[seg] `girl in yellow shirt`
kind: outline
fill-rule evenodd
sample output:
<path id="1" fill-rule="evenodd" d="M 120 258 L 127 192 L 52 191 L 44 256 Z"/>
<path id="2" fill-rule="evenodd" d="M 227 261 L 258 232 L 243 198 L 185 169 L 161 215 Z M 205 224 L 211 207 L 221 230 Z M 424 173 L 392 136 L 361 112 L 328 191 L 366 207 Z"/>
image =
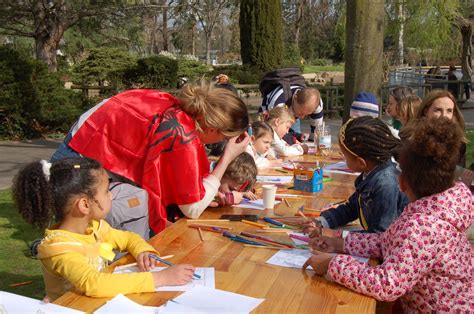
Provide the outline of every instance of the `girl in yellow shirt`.
<path id="1" fill-rule="evenodd" d="M 67 158 L 52 164 L 44 160 L 31 163 L 21 170 L 15 179 L 13 190 L 14 199 L 21 214 L 28 223 L 42 227 L 54 220 L 58 223 L 46 229 L 45 236 L 38 248 L 38 257 L 41 262 L 47 298 L 53 301 L 67 291 L 74 291 L 95 297 L 111 297 L 120 293 L 125 294 L 129 293 L 152 292 L 155 287 L 169 285 L 183 285 L 192 280 L 194 266 L 185 264 L 172 266 L 160 272 L 147 272 L 156 265 L 154 260 L 149 255 L 158 253 L 139 236 L 133 233 L 114 229 L 103 220 L 111 208 L 111 194 L 108 188 L 109 183 L 107 174 L 98 162 L 87 158 Z M 141 273 L 115 274 L 102 272 L 108 260 L 112 260 L 114 256 L 112 249 L 127 251 L 136 258 Z"/>

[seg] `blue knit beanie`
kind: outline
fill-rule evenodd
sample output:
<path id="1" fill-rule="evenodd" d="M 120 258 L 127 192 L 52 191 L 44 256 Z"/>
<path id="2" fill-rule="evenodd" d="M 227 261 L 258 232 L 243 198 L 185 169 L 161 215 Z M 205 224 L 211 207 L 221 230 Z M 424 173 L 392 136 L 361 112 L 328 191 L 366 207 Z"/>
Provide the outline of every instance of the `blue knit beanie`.
<path id="1" fill-rule="evenodd" d="M 373 94 L 366 92 L 360 92 L 355 98 L 351 106 L 350 111 L 350 117 L 371 116 L 375 117 L 379 117 L 379 109 L 378 102 L 376 98 Z"/>

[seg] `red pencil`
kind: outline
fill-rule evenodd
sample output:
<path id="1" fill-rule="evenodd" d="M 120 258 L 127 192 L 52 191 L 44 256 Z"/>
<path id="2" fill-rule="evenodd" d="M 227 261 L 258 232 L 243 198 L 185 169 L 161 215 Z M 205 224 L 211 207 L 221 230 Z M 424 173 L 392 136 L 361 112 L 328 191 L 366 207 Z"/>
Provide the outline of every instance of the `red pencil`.
<path id="1" fill-rule="evenodd" d="M 238 192 L 243 192 L 246 187 L 248 186 L 249 182 L 247 179 L 238 190 Z"/>
<path id="2" fill-rule="evenodd" d="M 33 281 L 24 281 L 26 282 L 14 283 L 16 284 L 11 284 L 10 287 L 16 287 L 26 285 L 33 283 Z"/>

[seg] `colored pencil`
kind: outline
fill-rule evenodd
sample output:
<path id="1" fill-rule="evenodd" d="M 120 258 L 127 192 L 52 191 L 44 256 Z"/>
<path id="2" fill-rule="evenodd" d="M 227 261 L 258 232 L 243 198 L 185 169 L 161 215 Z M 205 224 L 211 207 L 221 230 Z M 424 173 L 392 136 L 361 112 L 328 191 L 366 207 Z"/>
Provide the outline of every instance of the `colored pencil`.
<path id="1" fill-rule="evenodd" d="M 241 220 L 241 222 L 247 224 L 261 228 L 265 228 L 269 226 L 262 224 L 246 220 L 242 219 L 244 220 Z"/>
<path id="2" fill-rule="evenodd" d="M 307 244 L 310 240 L 310 238 L 305 236 L 301 236 L 293 234 L 289 234 L 289 237 L 292 238 L 307 242 Z"/>
<path id="3" fill-rule="evenodd" d="M 17 287 L 26 285 L 31 284 L 34 282 L 32 281 L 24 281 L 26 282 L 15 283 L 10 285 L 10 287 Z"/>
<path id="4" fill-rule="evenodd" d="M 283 233 L 294 232 L 294 230 L 290 229 L 271 228 L 270 228 L 266 229 L 256 230 L 257 233 Z"/>
<path id="5" fill-rule="evenodd" d="M 174 264 L 165 260 L 158 256 L 154 254 L 150 254 L 149 256 L 154 259 L 165 264 L 169 266 L 174 266 Z M 201 279 L 201 276 L 197 274 L 194 273 L 193 276 L 194 277 L 198 279 Z"/>
<path id="6" fill-rule="evenodd" d="M 189 219 L 185 222 L 189 223 L 193 223 L 208 222 L 228 222 L 231 220 L 225 219 Z"/>
<path id="7" fill-rule="evenodd" d="M 298 214 L 303 217 L 306 221 L 307 221 L 311 220 L 302 212 L 304 211 L 298 210 L 297 214 Z"/>
<path id="8" fill-rule="evenodd" d="M 264 217 L 263 219 L 264 221 L 279 227 L 284 227 L 286 226 L 282 223 L 276 220 L 272 220 L 274 219 L 268 217 Z"/>
<path id="9" fill-rule="evenodd" d="M 223 226 L 212 225 L 206 224 L 191 224 L 193 225 L 188 225 L 188 227 L 193 226 L 204 228 L 217 228 L 225 230 L 231 230 L 234 228 Z"/>
<path id="10" fill-rule="evenodd" d="M 244 189 L 248 186 L 249 182 L 247 179 L 241 186 L 238 190 L 238 192 L 240 192 L 244 191 Z"/>
<path id="11" fill-rule="evenodd" d="M 279 241 L 268 238 L 261 236 L 245 232 L 241 232 L 241 235 L 245 236 L 259 240 L 269 242 L 278 245 L 293 248 L 295 247 L 295 245 L 291 243 Z"/>
<path id="12" fill-rule="evenodd" d="M 316 212 L 314 213 L 306 213 L 305 216 L 308 217 L 320 217 L 321 214 Z M 299 213 L 298 213 L 296 214 L 294 215 L 300 217 L 301 217 Z"/>
<path id="13" fill-rule="evenodd" d="M 259 248 L 264 249 L 269 249 L 278 250 L 287 249 L 289 248 L 284 248 L 276 246 L 264 246 L 258 245 L 244 244 L 245 247 Z"/>
<path id="14" fill-rule="evenodd" d="M 245 238 L 246 239 L 248 239 L 253 242 L 259 243 L 266 246 L 278 246 L 284 249 L 286 249 L 291 248 L 285 245 L 279 244 L 272 241 L 266 241 L 261 239 L 257 239 L 252 237 L 248 237 L 243 235 L 241 236 Z"/>
<path id="15" fill-rule="evenodd" d="M 196 229 L 201 229 L 201 230 L 213 232 L 218 233 L 222 233 L 226 230 L 220 229 L 222 228 L 214 227 L 211 228 L 207 227 L 202 227 L 193 225 L 189 225 L 188 227 Z"/>
<path id="16" fill-rule="evenodd" d="M 203 233 L 202 235 L 201 228 L 196 229 L 198 230 L 199 236 L 202 242 L 203 241 L 204 243 Z"/>
<path id="17" fill-rule="evenodd" d="M 279 169 L 275 169 L 275 171 L 287 174 L 289 172 L 284 170 Z"/>
<path id="18" fill-rule="evenodd" d="M 290 206 L 290 204 L 287 199 L 283 199 L 285 203 L 289 208 Z"/>

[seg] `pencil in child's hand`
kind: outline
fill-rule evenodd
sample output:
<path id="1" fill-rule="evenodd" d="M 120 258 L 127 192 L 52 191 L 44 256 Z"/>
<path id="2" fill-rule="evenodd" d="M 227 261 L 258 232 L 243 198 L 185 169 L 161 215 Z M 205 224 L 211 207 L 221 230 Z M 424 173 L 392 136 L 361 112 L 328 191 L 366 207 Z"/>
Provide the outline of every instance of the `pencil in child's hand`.
<path id="1" fill-rule="evenodd" d="M 154 259 L 165 264 L 169 266 L 174 266 L 174 264 L 165 260 L 154 254 L 150 254 L 149 256 Z M 197 274 L 194 273 L 193 276 L 194 277 L 198 279 L 201 279 L 201 276 Z"/>
<path id="2" fill-rule="evenodd" d="M 301 211 L 298 211 L 299 215 L 300 215 L 307 221 L 311 220 Z"/>

